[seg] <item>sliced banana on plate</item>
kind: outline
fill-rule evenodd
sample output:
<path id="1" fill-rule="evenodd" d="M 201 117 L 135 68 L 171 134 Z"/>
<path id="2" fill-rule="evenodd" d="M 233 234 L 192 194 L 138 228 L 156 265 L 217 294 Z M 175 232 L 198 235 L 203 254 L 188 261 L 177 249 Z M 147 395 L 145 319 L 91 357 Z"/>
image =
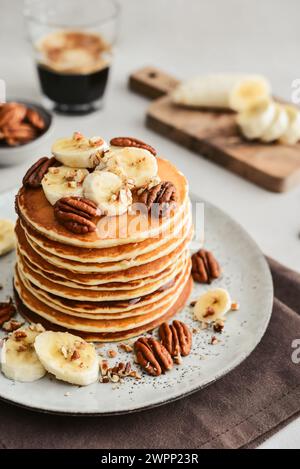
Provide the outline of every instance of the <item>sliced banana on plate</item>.
<path id="1" fill-rule="evenodd" d="M 289 119 L 286 110 L 283 106 L 279 104 L 275 104 L 275 114 L 273 120 L 270 125 L 261 136 L 261 140 L 266 143 L 274 141 L 280 138 L 287 130 L 289 123 Z"/>
<path id="2" fill-rule="evenodd" d="M 291 145 L 297 143 L 300 138 L 300 111 L 293 106 L 287 105 L 285 105 L 284 108 L 287 114 L 288 118 L 288 125 L 286 131 L 282 134 L 280 138 L 280 142 Z"/>
<path id="3" fill-rule="evenodd" d="M 46 370 L 41 363 L 34 349 L 34 343 L 36 339 L 45 329 L 39 324 L 33 324 L 29 326 L 20 328 L 11 334 L 8 339 L 4 341 L 1 353 L 1 368 L 4 375 L 10 379 L 23 382 L 31 382 L 40 379 L 46 374 Z"/>
<path id="4" fill-rule="evenodd" d="M 234 110 L 239 112 L 244 111 L 252 107 L 257 105 L 257 103 L 263 99 L 269 99 L 271 91 L 271 87 L 268 81 L 262 76 L 256 75 L 252 76 L 246 77 L 235 83 L 230 92 L 229 97 L 229 104 L 230 108 Z"/>
<path id="5" fill-rule="evenodd" d="M 56 203 L 56 201 L 63 197 L 70 196 L 83 196 L 83 182 L 86 177 L 89 173 L 87 169 L 77 169 L 65 166 L 61 166 L 59 167 L 50 167 L 48 171 L 45 175 L 42 180 L 42 186 L 45 196 L 52 206 Z"/>
<path id="6" fill-rule="evenodd" d="M 41 334 L 36 338 L 34 347 L 40 361 L 48 372 L 53 374 L 58 379 L 73 384 L 82 386 L 91 384 L 97 381 L 99 373 L 99 360 L 94 345 L 85 341 L 81 338 L 69 333 L 46 331 Z"/>
<path id="7" fill-rule="evenodd" d="M 1 256 L 9 252 L 14 249 L 15 245 L 15 241 L 14 228 L 15 224 L 10 220 L 6 219 L 0 219 L 0 256 Z"/>
<path id="8" fill-rule="evenodd" d="M 84 196 L 96 203 L 103 214 L 110 216 L 120 215 L 126 212 L 128 208 L 132 203 L 132 195 L 130 189 L 124 184 L 122 179 L 115 173 L 102 170 L 104 171 L 95 171 L 87 176 L 83 184 L 83 188 Z"/>
<path id="9" fill-rule="evenodd" d="M 84 137 L 80 132 L 75 132 L 71 138 L 63 138 L 56 140 L 52 146 L 52 152 L 56 159 L 66 166 L 77 168 L 93 168 L 98 165 L 104 152 L 109 148 L 108 144 L 100 137 L 94 137 L 90 138 Z"/>
<path id="10" fill-rule="evenodd" d="M 193 312 L 196 319 L 202 322 L 206 322 L 208 323 L 213 322 L 222 317 L 231 309 L 231 299 L 228 291 L 222 288 L 215 288 L 207 291 L 200 296 L 196 302 Z"/>
<path id="11" fill-rule="evenodd" d="M 237 122 L 243 134 L 246 138 L 250 140 L 260 138 L 268 128 L 271 124 L 274 118 L 276 111 L 276 107 L 274 102 L 267 98 L 260 101 L 254 106 L 249 108 L 237 115 Z"/>
<path id="12" fill-rule="evenodd" d="M 114 147 L 105 154 L 106 162 L 105 170 L 116 174 L 125 181 L 129 181 L 137 188 L 147 185 L 153 178 L 157 177 L 158 171 L 157 159 L 147 150 L 134 147 Z"/>

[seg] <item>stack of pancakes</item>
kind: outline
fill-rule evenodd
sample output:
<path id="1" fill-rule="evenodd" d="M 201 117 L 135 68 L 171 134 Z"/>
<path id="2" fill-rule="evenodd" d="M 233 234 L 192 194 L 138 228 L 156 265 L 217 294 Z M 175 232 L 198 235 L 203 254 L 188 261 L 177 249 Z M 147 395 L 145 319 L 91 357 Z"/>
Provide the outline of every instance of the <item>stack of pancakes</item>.
<path id="1" fill-rule="evenodd" d="M 14 282 L 18 307 L 22 315 L 31 321 L 43 323 L 46 328 L 67 330 L 94 341 L 112 341 L 123 340 L 151 330 L 180 311 L 186 302 L 192 288 L 191 265 L 188 248 L 192 235 L 191 211 L 186 178 L 169 162 L 158 158 L 160 180 L 170 180 L 176 187 L 178 199 L 176 209 L 167 217 L 157 218 L 130 212 L 117 217 L 101 217 L 98 223 L 97 231 L 82 235 L 71 233 L 55 219 L 53 208 L 46 199 L 41 188 L 35 189 L 21 188 L 16 200 L 16 205 L 19 216 L 16 227 L 17 243 L 17 262 Z"/>

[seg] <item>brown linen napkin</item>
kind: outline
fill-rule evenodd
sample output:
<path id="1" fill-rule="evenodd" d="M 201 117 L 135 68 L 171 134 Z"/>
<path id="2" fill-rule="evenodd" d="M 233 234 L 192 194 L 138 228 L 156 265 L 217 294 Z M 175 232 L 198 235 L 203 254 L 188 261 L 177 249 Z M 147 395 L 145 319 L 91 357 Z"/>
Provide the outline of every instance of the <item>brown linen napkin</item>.
<path id="1" fill-rule="evenodd" d="M 265 335 L 258 347 L 240 366 L 223 378 L 204 389 L 188 397 L 164 406 L 142 412 L 122 416 L 89 418 L 85 417 L 79 418 L 41 414 L 22 409 L 0 401 L 0 448 L 106 448 L 110 449 L 151 448 L 228 448 L 255 447 L 289 421 L 300 413 L 300 364 L 293 364 L 291 357 L 293 350 L 291 346 L 293 340 L 300 337 L 300 275 L 285 268 L 273 260 L 269 260 L 274 282 L 275 296 L 272 319 Z"/>

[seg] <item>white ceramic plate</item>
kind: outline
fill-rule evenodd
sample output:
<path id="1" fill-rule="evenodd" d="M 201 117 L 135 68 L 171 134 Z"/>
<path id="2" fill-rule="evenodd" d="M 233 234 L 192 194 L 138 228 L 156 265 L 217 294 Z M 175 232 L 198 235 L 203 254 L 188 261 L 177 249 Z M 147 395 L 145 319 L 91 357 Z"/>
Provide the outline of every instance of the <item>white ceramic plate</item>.
<path id="1" fill-rule="evenodd" d="M 243 361 L 254 349 L 261 340 L 270 319 L 273 300 L 273 290 L 270 272 L 262 253 L 254 242 L 244 230 L 226 214 L 210 204 L 205 203 L 205 231 L 206 247 L 214 252 L 223 269 L 223 276 L 211 286 L 196 285 L 190 299 L 209 288 L 221 286 L 228 289 L 233 299 L 240 303 L 240 311 L 229 313 L 223 334 L 215 334 L 209 329 L 194 334 L 192 354 L 183 359 L 183 363 L 164 375 L 154 378 L 143 374 L 141 381 L 129 379 L 118 385 L 97 383 L 86 387 L 78 387 L 62 383 L 49 376 L 33 383 L 22 383 L 10 381 L 0 374 L 0 397 L 13 403 L 41 411 L 81 415 L 86 414 L 92 415 L 103 414 L 127 413 L 160 405 L 182 397 L 202 388 L 228 373 Z M 0 300 L 12 293 L 12 276 L 14 260 L 14 254 L 9 254 L 0 260 L 0 282 L 4 287 L 0 293 Z M 0 195 L 0 218 L 14 218 L 14 191 Z M 191 308 L 187 306 L 179 317 L 195 328 L 199 325 L 192 318 Z M 119 352 L 117 357 L 110 362 L 132 360 L 133 355 Z M 209 343 L 212 335 L 217 335 L 220 340 L 216 346 Z M 111 344 L 99 350 L 104 353 L 108 348 L 117 349 L 117 345 Z"/>

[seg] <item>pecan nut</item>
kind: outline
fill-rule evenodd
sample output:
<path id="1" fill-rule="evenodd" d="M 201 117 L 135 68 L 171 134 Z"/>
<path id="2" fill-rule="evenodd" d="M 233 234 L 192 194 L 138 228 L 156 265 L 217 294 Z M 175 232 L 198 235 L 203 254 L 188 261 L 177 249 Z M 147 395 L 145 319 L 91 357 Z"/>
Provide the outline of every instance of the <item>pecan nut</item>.
<path id="1" fill-rule="evenodd" d="M 53 157 L 51 158 L 46 157 L 42 157 L 28 169 L 23 179 L 23 186 L 30 188 L 36 188 L 40 187 L 42 179 L 47 172 L 50 167 L 56 166 L 60 166 L 62 164 Z"/>
<path id="2" fill-rule="evenodd" d="M 192 255 L 192 277 L 196 282 L 209 284 L 215 279 L 219 278 L 221 271 L 219 264 L 212 252 L 202 249 L 201 249 Z"/>
<path id="3" fill-rule="evenodd" d="M 151 188 L 146 188 L 140 193 L 139 198 L 139 202 L 145 205 L 150 212 L 156 217 L 162 217 L 169 216 L 171 210 L 176 207 L 177 197 L 177 193 L 174 184 L 168 181 L 163 181 L 156 185 Z"/>
<path id="4" fill-rule="evenodd" d="M 23 104 L 12 102 L 11 103 L 7 103 L 2 106 L 0 110 L 0 128 L 7 125 L 12 126 L 19 123 L 20 122 L 25 118 L 26 112 L 26 108 Z"/>
<path id="5" fill-rule="evenodd" d="M 32 126 L 41 131 L 45 129 L 45 122 L 43 118 L 38 112 L 33 109 L 27 107 L 26 118 Z"/>
<path id="6" fill-rule="evenodd" d="M 110 143 L 112 146 L 129 147 L 134 147 L 143 149 L 147 150 L 155 156 L 156 156 L 157 152 L 156 151 L 153 147 L 142 141 L 135 138 L 129 137 L 118 137 L 111 139 Z"/>
<path id="7" fill-rule="evenodd" d="M 186 356 L 190 354 L 192 343 L 192 334 L 189 327 L 184 323 L 178 320 L 174 320 L 172 324 L 165 323 L 161 324 L 159 329 L 159 333 L 162 343 L 168 351 L 172 357 L 174 357 L 175 361 L 179 362 L 181 356 Z"/>
<path id="8" fill-rule="evenodd" d="M 16 309 L 13 303 L 13 301 L 11 297 L 10 300 L 6 302 L 1 302 L 0 305 L 0 326 L 1 326 L 6 322 L 10 320 L 12 316 L 16 313 Z"/>
<path id="9" fill-rule="evenodd" d="M 2 134 L 5 139 L 7 144 L 11 146 L 15 146 L 17 145 L 26 143 L 32 140 L 37 136 L 37 132 L 35 128 L 28 124 L 24 123 L 18 123 L 11 125 L 3 126 L 2 130 Z"/>
<path id="10" fill-rule="evenodd" d="M 136 356 L 137 361 L 148 374 L 152 376 L 158 376 L 166 371 L 171 369 L 173 365 L 172 357 L 166 348 L 157 340 L 151 337 L 147 338 L 142 337 L 137 340 L 134 345 Z"/>
<path id="11" fill-rule="evenodd" d="M 96 204 L 87 198 L 71 196 L 73 197 L 65 197 L 58 200 L 54 206 L 54 214 L 57 220 L 70 231 L 77 234 L 85 234 L 96 230 L 96 224 L 91 220 L 99 214 Z"/>

